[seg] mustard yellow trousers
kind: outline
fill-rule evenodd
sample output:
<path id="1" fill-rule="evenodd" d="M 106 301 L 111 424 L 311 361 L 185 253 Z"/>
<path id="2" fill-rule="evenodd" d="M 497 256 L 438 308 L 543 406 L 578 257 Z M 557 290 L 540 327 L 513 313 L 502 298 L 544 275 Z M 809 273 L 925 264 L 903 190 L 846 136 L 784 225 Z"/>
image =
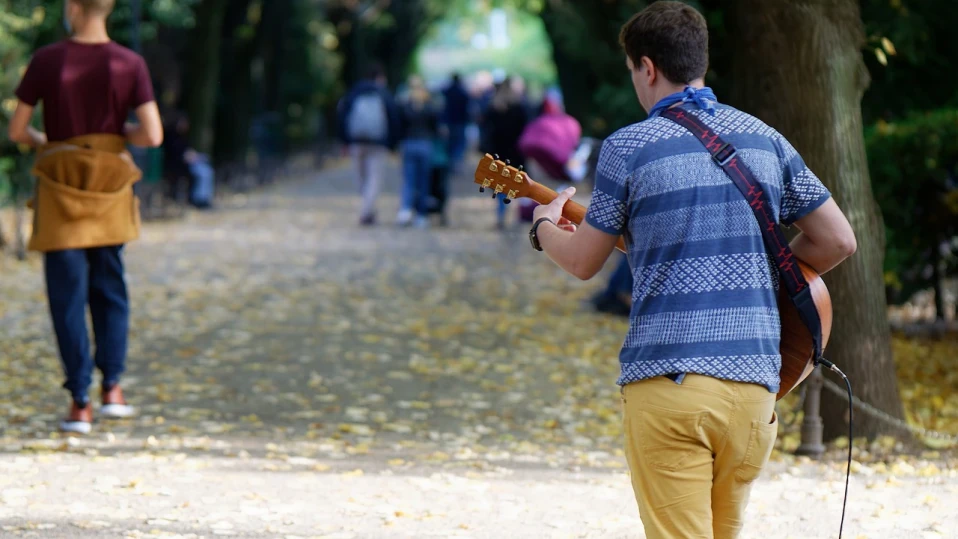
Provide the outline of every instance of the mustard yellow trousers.
<path id="1" fill-rule="evenodd" d="M 774 409 L 775 395 L 762 386 L 688 374 L 680 384 L 666 377 L 658 377 L 629 384 L 622 388 L 623 414 L 626 451 L 633 488 L 648 539 L 725 539 L 738 537 L 743 525 L 743 517 L 752 484 L 768 461 L 776 438 L 778 425 Z"/>

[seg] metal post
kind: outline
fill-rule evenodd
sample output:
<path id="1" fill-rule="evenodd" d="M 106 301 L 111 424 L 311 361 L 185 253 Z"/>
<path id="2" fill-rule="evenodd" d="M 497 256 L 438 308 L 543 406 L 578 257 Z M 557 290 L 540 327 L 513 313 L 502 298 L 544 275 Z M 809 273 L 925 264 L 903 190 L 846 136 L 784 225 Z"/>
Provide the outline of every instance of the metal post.
<path id="1" fill-rule="evenodd" d="M 140 20 L 142 15 L 141 4 L 141 0 L 130 0 L 131 11 L 130 32 L 130 48 L 138 54 L 142 54 L 142 50 L 140 28 Z M 148 166 L 148 155 L 146 149 L 128 145 L 128 150 L 136 165 L 146 174 Z M 144 194 L 140 191 L 144 188 L 145 182 L 138 182 L 134 187 L 134 191 L 139 195 Z M 131 111 L 128 117 L 129 121 L 136 122 L 135 114 Z"/>
<path id="2" fill-rule="evenodd" d="M 821 368 L 817 366 L 805 382 L 806 387 L 803 407 L 804 415 L 801 430 L 801 444 L 796 450 L 796 454 L 816 458 L 824 454 L 825 448 L 822 442 L 823 436 L 823 424 L 820 414 L 820 404 L 821 390 L 824 384 Z"/>

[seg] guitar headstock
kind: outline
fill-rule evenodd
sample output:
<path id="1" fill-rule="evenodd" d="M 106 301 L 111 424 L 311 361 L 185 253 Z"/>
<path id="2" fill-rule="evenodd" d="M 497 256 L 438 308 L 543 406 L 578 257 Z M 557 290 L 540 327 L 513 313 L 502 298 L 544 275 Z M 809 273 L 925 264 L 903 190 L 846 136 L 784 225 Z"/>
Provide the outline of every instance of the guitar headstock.
<path id="1" fill-rule="evenodd" d="M 531 180 L 525 172 L 489 154 L 485 154 L 480 160 L 474 176 L 474 182 L 480 185 L 480 192 L 485 192 L 486 189 L 492 189 L 494 198 L 500 193 L 504 194 L 506 203 L 513 199 L 528 197 Z"/>

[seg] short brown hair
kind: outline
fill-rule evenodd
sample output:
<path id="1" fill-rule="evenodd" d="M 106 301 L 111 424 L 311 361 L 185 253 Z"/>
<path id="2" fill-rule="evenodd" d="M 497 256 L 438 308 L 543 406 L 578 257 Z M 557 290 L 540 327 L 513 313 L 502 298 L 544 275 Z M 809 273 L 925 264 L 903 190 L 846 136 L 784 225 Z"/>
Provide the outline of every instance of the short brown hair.
<path id="1" fill-rule="evenodd" d="M 84 13 L 88 13 L 107 14 L 111 13 L 115 6 L 115 0 L 70 0 L 75 2 L 83 9 Z"/>
<path id="2" fill-rule="evenodd" d="M 677 84 L 686 83 L 703 77 L 708 69 L 708 31 L 705 19 L 696 9 L 684 3 L 676 1 L 657 1 L 635 15 L 622 27 L 619 40 L 621 45 L 632 62 L 638 66 L 642 57 L 648 57 L 669 81 Z"/>

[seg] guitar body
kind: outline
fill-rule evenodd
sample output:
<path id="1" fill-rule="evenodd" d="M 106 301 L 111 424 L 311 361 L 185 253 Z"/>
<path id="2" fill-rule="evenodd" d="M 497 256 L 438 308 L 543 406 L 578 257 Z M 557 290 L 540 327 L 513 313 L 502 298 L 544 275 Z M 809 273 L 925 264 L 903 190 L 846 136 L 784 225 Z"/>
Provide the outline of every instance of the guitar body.
<path id="1" fill-rule="evenodd" d="M 783 285 L 779 291 L 778 301 L 781 323 L 781 336 L 780 351 L 782 359 L 780 374 L 781 381 L 777 399 L 781 399 L 808 377 L 814 369 L 814 344 L 809 331 L 802 321 L 786 289 Z M 475 183 L 481 186 L 480 190 L 491 189 L 496 193 L 503 193 L 508 199 L 529 198 L 541 204 L 550 204 L 557 196 L 556 192 L 530 179 L 527 174 L 487 154 L 480 161 L 474 176 Z M 812 297 L 821 320 L 822 332 L 822 349 L 824 350 L 829 340 L 832 323 L 832 306 L 830 296 L 823 280 L 811 267 L 799 262 L 801 270 L 810 288 Z M 586 214 L 586 207 L 570 200 L 563 207 L 562 215 L 576 224 L 581 224 Z M 623 237 L 619 238 L 616 247 L 623 252 L 627 252 Z"/>
<path id="2" fill-rule="evenodd" d="M 780 286 L 778 301 L 781 323 L 781 335 L 780 352 L 782 359 L 780 374 L 781 381 L 777 399 L 781 399 L 810 375 L 814 368 L 814 349 L 812 337 L 808 329 L 802 321 L 785 287 Z M 829 293 L 822 278 L 806 264 L 799 262 L 801 270 L 810 288 L 812 297 L 821 320 L 822 334 L 822 349 L 824 350 L 829 340 L 832 323 L 832 305 Z"/>

